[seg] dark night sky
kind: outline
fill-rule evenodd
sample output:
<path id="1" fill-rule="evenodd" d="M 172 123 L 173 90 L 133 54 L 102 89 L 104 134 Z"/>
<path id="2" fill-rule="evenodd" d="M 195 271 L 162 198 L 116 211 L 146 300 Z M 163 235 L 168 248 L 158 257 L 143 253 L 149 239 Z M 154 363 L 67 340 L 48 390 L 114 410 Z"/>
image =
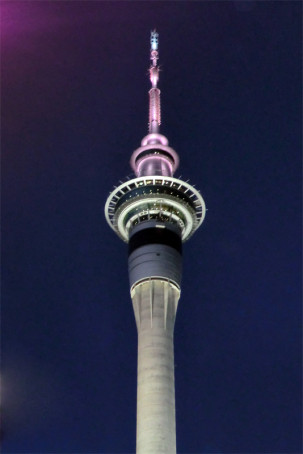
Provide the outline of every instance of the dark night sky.
<path id="1" fill-rule="evenodd" d="M 177 444 L 179 453 L 301 453 L 301 142 L 301 2 L 179 2 L 5 1 L 1 3 L 2 21 L 2 388 L 3 453 L 134 453 L 135 445 L 137 335 L 129 293 L 127 270 L 127 248 L 105 223 L 103 208 L 110 189 L 131 172 L 128 159 L 147 131 L 147 102 L 150 30 L 156 27 L 160 34 L 160 86 L 162 93 L 163 131 L 182 160 L 176 175 L 188 179 L 202 191 L 208 210 L 205 222 L 184 248 L 182 295 L 176 320 L 175 337 Z"/>

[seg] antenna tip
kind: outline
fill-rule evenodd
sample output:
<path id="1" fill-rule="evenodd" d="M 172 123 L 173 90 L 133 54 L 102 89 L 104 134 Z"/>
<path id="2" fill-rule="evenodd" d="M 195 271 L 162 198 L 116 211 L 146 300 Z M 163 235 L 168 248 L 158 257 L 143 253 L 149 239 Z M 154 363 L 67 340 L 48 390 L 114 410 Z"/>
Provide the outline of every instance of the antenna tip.
<path id="1" fill-rule="evenodd" d="M 158 39 L 159 35 L 156 30 L 151 31 L 150 41 L 151 43 L 151 50 L 158 50 Z"/>

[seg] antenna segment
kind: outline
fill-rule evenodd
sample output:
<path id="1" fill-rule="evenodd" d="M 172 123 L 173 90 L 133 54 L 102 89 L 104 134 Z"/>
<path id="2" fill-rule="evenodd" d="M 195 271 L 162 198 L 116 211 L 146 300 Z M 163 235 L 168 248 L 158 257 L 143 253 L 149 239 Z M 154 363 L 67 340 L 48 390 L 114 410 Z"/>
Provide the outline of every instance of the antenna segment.
<path id="1" fill-rule="evenodd" d="M 151 31 L 150 44 L 151 44 L 150 55 L 150 59 L 152 63 L 149 70 L 150 74 L 150 79 L 152 87 L 149 91 L 149 133 L 158 133 L 161 122 L 161 115 L 160 94 L 160 90 L 156 87 L 159 80 L 159 68 L 157 64 L 159 58 L 158 49 L 158 40 L 159 34 L 155 31 Z"/>
<path id="2" fill-rule="evenodd" d="M 159 35 L 154 29 L 150 36 L 150 55 L 151 65 L 149 69 L 151 83 L 152 87 L 149 91 L 149 134 L 143 138 L 141 142 L 141 147 L 134 151 L 131 158 L 131 166 L 138 177 L 150 175 L 155 175 L 172 176 L 179 163 L 179 159 L 177 154 L 168 144 L 167 138 L 159 133 L 159 129 L 161 122 L 160 91 L 157 86 L 159 80 L 158 53 L 158 39 Z"/>

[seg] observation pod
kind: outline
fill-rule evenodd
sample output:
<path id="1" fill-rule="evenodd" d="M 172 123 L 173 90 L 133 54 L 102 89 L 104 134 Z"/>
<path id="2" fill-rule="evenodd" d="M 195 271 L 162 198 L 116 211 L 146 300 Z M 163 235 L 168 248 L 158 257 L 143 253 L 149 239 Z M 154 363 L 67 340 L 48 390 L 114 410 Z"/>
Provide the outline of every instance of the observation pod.
<path id="1" fill-rule="evenodd" d="M 159 132 L 161 120 L 160 113 L 160 91 L 157 86 L 159 80 L 158 61 L 158 34 L 154 30 L 151 34 L 151 58 L 150 77 L 152 86 L 149 92 L 149 134 L 142 139 L 140 147 L 134 151 L 131 157 L 130 164 L 136 176 L 122 183 L 110 193 L 105 206 L 105 217 L 110 226 L 122 240 L 129 243 L 128 268 L 129 272 L 130 290 L 138 333 L 137 430 L 136 453 L 141 454 L 176 453 L 174 367 L 173 334 L 178 302 L 180 295 L 182 268 L 182 243 L 188 240 L 202 223 L 205 217 L 206 209 L 204 201 L 200 193 L 186 181 L 174 177 L 174 173 L 179 164 L 179 157 L 175 150 L 169 146 L 167 138 Z"/>

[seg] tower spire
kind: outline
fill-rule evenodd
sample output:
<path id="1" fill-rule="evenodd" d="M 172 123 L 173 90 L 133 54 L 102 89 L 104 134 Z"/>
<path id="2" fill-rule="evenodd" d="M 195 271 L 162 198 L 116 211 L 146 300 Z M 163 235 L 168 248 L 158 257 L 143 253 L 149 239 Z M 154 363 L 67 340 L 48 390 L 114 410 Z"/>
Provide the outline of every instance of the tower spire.
<path id="1" fill-rule="evenodd" d="M 158 50 L 158 39 L 159 35 L 155 30 L 151 31 L 150 42 L 151 46 L 150 53 L 150 59 L 152 63 L 149 70 L 152 87 L 149 91 L 149 133 L 158 133 L 161 122 L 161 115 L 160 94 L 160 90 L 156 87 L 159 80 L 159 72 L 158 61 L 159 57 Z"/>

